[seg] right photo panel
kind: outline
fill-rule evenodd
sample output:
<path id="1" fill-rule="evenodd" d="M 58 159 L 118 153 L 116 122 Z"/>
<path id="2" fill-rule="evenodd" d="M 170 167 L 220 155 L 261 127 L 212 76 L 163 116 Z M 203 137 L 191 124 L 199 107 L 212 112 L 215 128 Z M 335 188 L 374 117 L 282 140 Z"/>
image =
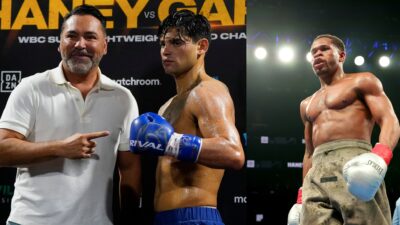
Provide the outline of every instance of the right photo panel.
<path id="1" fill-rule="evenodd" d="M 247 0 L 247 101 L 247 143 L 246 158 L 248 201 L 247 224 L 301 224 L 306 225 L 319 224 L 345 224 L 400 225 L 400 183 L 400 151 L 398 147 L 400 106 L 400 3 L 393 1 L 358 2 L 338 1 Z"/>

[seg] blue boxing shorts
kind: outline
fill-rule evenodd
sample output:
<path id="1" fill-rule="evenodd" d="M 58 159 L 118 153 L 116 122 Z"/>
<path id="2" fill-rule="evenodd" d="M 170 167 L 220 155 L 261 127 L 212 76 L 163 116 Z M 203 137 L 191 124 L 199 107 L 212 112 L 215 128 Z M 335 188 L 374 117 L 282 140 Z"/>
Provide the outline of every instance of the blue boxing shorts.
<path id="1" fill-rule="evenodd" d="M 224 224 L 218 211 L 216 208 L 208 207 L 191 207 L 187 208 L 181 208 L 172 210 L 164 211 L 156 213 L 155 218 L 154 225 L 224 225 Z"/>

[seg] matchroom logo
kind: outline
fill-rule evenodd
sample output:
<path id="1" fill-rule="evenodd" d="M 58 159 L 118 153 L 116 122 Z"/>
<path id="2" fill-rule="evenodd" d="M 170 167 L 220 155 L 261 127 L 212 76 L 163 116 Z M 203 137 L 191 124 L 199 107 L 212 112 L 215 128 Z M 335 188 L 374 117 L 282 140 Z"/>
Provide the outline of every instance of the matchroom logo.
<path id="1" fill-rule="evenodd" d="M 1 71 L 1 83 L 0 92 L 12 92 L 12 91 L 19 83 L 21 79 L 21 71 Z"/>

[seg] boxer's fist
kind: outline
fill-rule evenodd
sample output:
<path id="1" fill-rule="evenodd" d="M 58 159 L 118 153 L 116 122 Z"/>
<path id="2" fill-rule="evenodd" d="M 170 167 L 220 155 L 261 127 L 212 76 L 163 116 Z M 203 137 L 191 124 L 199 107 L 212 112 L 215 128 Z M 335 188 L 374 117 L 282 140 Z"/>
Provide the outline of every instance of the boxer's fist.
<path id="1" fill-rule="evenodd" d="M 156 114 L 152 113 L 146 113 L 141 115 L 132 121 L 131 125 L 130 134 L 130 150 L 135 153 L 149 152 L 155 155 L 165 155 L 166 147 L 171 136 L 173 135 L 174 131 L 173 127 L 166 121 L 161 117 Z"/>
<path id="2" fill-rule="evenodd" d="M 196 162 L 200 152 L 202 140 L 198 137 L 192 135 L 175 133 L 173 127 L 162 117 L 154 113 L 149 112 L 141 115 L 132 122 L 130 133 L 130 150 L 134 153 L 148 153 L 161 156 L 164 155 L 169 155 L 178 158 L 179 160 Z"/>
<path id="3" fill-rule="evenodd" d="M 349 192 L 359 199 L 363 201 L 368 201 L 372 199 L 375 195 L 381 184 L 383 180 L 387 170 L 387 166 L 392 158 L 392 152 L 388 146 L 381 144 L 377 143 L 370 153 L 365 153 L 358 156 L 352 159 L 345 164 L 343 168 L 343 175 L 348 187 Z"/>
<path id="4" fill-rule="evenodd" d="M 289 212 L 288 217 L 288 225 L 299 225 L 300 223 L 301 214 L 302 210 L 302 190 L 301 187 L 298 191 L 297 201 L 296 204 L 293 205 Z"/>

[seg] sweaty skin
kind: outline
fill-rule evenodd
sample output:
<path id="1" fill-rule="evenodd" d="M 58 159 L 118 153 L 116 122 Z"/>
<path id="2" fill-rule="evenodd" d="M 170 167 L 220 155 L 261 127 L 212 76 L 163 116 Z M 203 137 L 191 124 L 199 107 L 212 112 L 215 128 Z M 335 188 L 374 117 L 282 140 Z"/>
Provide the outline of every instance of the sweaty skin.
<path id="1" fill-rule="evenodd" d="M 344 139 L 358 139 L 370 142 L 372 131 L 376 122 L 381 128 L 379 138 L 379 142 L 388 146 L 392 149 L 396 146 L 399 135 L 399 124 L 390 101 L 384 92 L 381 82 L 372 74 L 367 72 L 348 74 L 344 74 L 342 66 L 345 58 L 345 54 L 337 49 L 331 42 L 330 38 L 321 38 L 314 41 L 311 50 L 313 57 L 312 63 L 314 71 L 319 78 L 322 87 L 311 96 L 303 100 L 300 105 L 300 112 L 305 128 L 306 151 L 304 157 L 303 178 L 311 167 L 311 158 L 315 148 L 321 144 L 335 140 Z"/>
<path id="2" fill-rule="evenodd" d="M 208 47 L 208 40 L 203 38 L 195 42 L 189 37 L 182 34 L 175 28 L 170 28 L 160 39 L 161 48 L 160 52 L 165 72 L 173 76 L 176 84 L 177 94 L 163 105 L 159 110 L 159 114 L 166 118 L 172 125 L 177 133 L 197 135 L 202 138 L 202 143 L 200 153 L 196 163 L 183 162 L 168 156 L 159 157 L 156 173 L 155 208 L 156 212 L 187 207 L 204 206 L 217 207 L 217 194 L 225 169 L 241 169 L 244 163 L 244 154 L 239 134 L 235 126 L 235 120 L 234 105 L 227 87 L 221 82 L 212 78 L 204 70 L 204 57 Z"/>
<path id="3" fill-rule="evenodd" d="M 224 173 L 223 169 L 212 168 L 198 163 L 191 163 L 183 162 L 171 157 L 159 157 L 156 176 L 157 182 L 155 197 L 155 211 L 161 211 L 185 207 L 200 206 L 217 206 L 217 194 Z M 210 137 L 219 135 L 218 125 L 224 121 L 232 119 L 230 118 L 219 118 L 219 122 L 210 117 L 208 122 L 201 124 L 202 128 L 199 127 L 199 122 L 195 113 L 200 112 L 210 114 L 217 114 L 211 109 L 224 109 L 225 101 L 230 99 L 227 88 L 222 83 L 207 76 L 205 79 L 198 79 L 194 84 L 193 88 L 171 99 L 161 108 L 159 113 L 165 117 L 173 126 L 176 132 L 181 133 L 193 134 L 202 137 Z M 221 102 L 215 101 L 210 101 L 206 93 L 212 91 L 222 98 Z M 229 106 L 227 110 L 232 111 Z"/>

